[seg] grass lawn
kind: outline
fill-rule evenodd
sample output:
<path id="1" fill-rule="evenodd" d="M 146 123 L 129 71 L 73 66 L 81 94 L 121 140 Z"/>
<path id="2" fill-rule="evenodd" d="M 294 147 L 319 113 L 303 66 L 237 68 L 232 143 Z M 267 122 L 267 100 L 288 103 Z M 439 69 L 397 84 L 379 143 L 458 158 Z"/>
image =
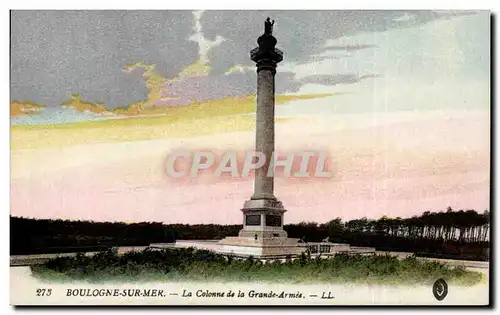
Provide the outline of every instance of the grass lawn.
<path id="1" fill-rule="evenodd" d="M 147 250 L 119 255 L 114 251 L 109 250 L 90 257 L 82 255 L 54 259 L 43 265 L 32 266 L 32 273 L 41 280 L 62 282 L 85 281 L 92 283 L 99 283 L 112 281 L 141 282 L 149 281 L 162 282 L 194 281 L 199 282 L 258 282 L 315 284 L 324 283 L 341 283 L 390 284 L 397 285 L 430 284 L 441 277 L 449 283 L 468 286 L 482 282 L 482 273 L 467 270 L 462 267 L 448 267 L 437 262 L 421 261 L 412 257 L 402 260 L 392 256 L 382 255 L 367 256 L 339 254 L 327 259 L 314 259 L 305 255 L 292 261 L 263 263 L 250 258 L 245 260 L 228 259 L 221 255 L 208 251 L 191 249 L 174 248 L 159 251 Z"/>

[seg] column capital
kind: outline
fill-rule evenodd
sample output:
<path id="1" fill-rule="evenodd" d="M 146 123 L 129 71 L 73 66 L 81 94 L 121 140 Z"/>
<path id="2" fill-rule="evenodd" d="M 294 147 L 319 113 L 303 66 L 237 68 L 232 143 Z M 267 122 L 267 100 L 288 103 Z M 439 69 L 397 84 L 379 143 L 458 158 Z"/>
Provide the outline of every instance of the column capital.
<path id="1" fill-rule="evenodd" d="M 268 59 L 262 59 L 258 61 L 256 65 L 257 69 L 257 73 L 258 73 L 262 70 L 267 70 L 271 71 L 273 75 L 276 74 L 276 70 L 277 64 L 275 61 Z"/>
<path id="2" fill-rule="evenodd" d="M 276 64 L 282 61 L 283 59 L 283 52 L 280 50 L 276 48 L 272 47 L 266 47 L 260 46 L 251 50 L 250 54 L 251 60 L 252 60 L 258 64 L 260 62 L 264 60 L 268 60 L 273 62 Z"/>

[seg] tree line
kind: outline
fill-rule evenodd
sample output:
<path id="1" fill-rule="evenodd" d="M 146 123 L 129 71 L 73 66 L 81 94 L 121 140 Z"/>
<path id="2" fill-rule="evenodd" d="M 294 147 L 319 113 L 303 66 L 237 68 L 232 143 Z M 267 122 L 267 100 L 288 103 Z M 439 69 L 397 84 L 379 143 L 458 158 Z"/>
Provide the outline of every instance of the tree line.
<path id="1" fill-rule="evenodd" d="M 351 233 L 384 235 L 394 237 L 402 237 L 408 239 L 416 239 L 437 240 L 445 242 L 456 241 L 463 243 L 468 243 L 485 242 L 489 241 L 489 233 L 490 217 L 488 209 L 480 214 L 473 210 L 465 210 L 453 211 L 450 207 L 444 212 L 434 212 L 426 211 L 422 215 L 409 218 L 389 218 L 385 216 L 377 220 L 369 220 L 366 218 L 351 220 L 344 223 L 339 219 L 333 220 L 325 224 L 326 229 L 332 230 L 347 231 Z"/>
<path id="2" fill-rule="evenodd" d="M 436 212 L 425 211 L 422 215 L 406 218 L 390 218 L 386 216 L 376 220 L 364 218 L 351 220 L 344 222 L 339 218 L 321 224 L 311 222 L 284 225 L 289 237 L 301 239 L 306 242 L 330 241 L 349 244 L 353 246 L 368 246 L 383 250 L 418 252 L 424 255 L 478 259 L 488 259 L 489 252 L 490 211 L 479 213 L 474 210 L 454 210 L 449 207 L 446 211 Z M 138 223 L 78 221 L 22 218 L 10 216 L 10 236 L 11 254 L 22 254 L 72 251 L 90 251 L 117 246 L 146 246 L 152 243 L 173 242 L 179 239 L 221 239 L 227 236 L 236 236 L 243 226 L 235 225 L 200 224 L 195 225 L 179 224 L 164 224 L 160 222 L 144 222 Z"/>

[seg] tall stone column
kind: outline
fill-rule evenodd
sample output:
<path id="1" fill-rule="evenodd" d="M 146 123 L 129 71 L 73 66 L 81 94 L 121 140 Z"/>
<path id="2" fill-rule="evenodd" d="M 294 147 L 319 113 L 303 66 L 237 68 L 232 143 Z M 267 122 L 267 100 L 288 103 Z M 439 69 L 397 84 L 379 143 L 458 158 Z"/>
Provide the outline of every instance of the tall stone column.
<path id="1" fill-rule="evenodd" d="M 274 122 L 275 106 L 275 78 L 277 63 L 283 60 L 283 53 L 279 50 L 275 48 L 277 41 L 272 32 L 274 22 L 268 18 L 265 23 L 265 31 L 263 35 L 258 38 L 257 42 L 259 46 L 251 51 L 251 59 L 256 62 L 257 70 L 257 101 L 256 124 L 256 151 L 264 153 L 266 160 L 264 166 L 258 169 L 255 174 L 254 194 L 251 199 L 256 200 L 266 199 L 271 200 L 276 200 L 274 193 L 274 176 L 267 176 L 267 173 L 275 146 Z"/>
<path id="2" fill-rule="evenodd" d="M 258 47 L 250 52 L 251 59 L 256 62 L 257 70 L 257 101 L 256 124 L 256 151 L 264 153 L 266 159 L 265 164 L 255 172 L 254 194 L 246 201 L 243 210 L 244 215 L 243 230 L 239 232 L 239 237 L 253 237 L 257 240 L 267 238 L 286 237 L 286 233 L 283 229 L 283 213 L 286 211 L 274 195 L 274 176 L 268 176 L 268 170 L 275 147 L 274 119 L 275 109 L 275 77 L 277 64 L 283 60 L 283 54 L 280 50 L 275 48 L 277 41 L 272 32 L 274 22 L 268 18 L 265 22 L 265 33 L 257 39 Z"/>
<path id="3" fill-rule="evenodd" d="M 255 172 L 254 194 L 251 198 L 252 200 L 267 199 L 276 200 L 274 193 L 274 176 L 267 176 L 267 173 L 275 147 L 274 117 L 275 107 L 275 84 L 276 62 L 269 59 L 265 59 L 257 61 L 257 71 L 258 75 L 257 82 L 257 100 L 256 123 L 256 143 L 255 147 L 256 151 L 264 153 L 266 160 L 264 165 Z"/>
<path id="4" fill-rule="evenodd" d="M 268 177 L 267 173 L 275 147 L 274 121 L 275 107 L 275 76 L 277 64 L 283 59 L 283 53 L 275 48 L 277 41 L 272 32 L 274 22 L 267 18 L 265 25 L 265 33 L 256 40 L 259 46 L 251 51 L 251 59 L 256 62 L 257 70 L 257 100 L 256 123 L 256 134 L 255 149 L 266 156 L 266 164 L 255 172 L 254 192 L 250 199 L 246 200 L 242 209 L 243 215 L 243 228 L 236 237 L 227 237 L 218 242 L 221 253 L 243 257 L 253 257 L 274 259 L 278 257 L 296 256 L 304 252 L 306 248 L 303 244 L 299 244 L 299 239 L 287 237 L 287 232 L 283 229 L 285 209 L 283 205 L 274 195 L 274 177 Z"/>

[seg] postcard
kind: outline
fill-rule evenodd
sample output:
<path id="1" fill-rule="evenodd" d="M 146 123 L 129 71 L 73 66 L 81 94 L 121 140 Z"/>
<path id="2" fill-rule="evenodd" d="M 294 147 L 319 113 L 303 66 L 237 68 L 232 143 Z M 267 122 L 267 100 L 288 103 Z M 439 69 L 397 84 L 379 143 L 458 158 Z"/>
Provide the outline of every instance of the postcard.
<path id="1" fill-rule="evenodd" d="M 11 10 L 10 120 L 11 124 L 10 303 L 17 306 L 34 305 L 282 305 L 377 306 L 384 305 L 490 305 L 490 184 L 491 178 L 490 11 L 339 11 L 93 10 Z"/>

